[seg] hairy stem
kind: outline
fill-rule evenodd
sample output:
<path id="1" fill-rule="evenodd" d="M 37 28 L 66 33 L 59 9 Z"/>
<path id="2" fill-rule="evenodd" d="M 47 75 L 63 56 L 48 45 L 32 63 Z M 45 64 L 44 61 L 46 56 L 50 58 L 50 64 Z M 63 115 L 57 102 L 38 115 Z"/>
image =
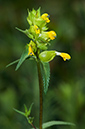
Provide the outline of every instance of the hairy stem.
<path id="1" fill-rule="evenodd" d="M 39 85 L 39 96 L 40 102 L 40 106 L 39 119 L 39 129 L 42 129 L 42 125 L 43 113 L 43 84 L 41 72 L 40 67 L 40 61 L 38 61 L 37 64 L 38 71 Z"/>

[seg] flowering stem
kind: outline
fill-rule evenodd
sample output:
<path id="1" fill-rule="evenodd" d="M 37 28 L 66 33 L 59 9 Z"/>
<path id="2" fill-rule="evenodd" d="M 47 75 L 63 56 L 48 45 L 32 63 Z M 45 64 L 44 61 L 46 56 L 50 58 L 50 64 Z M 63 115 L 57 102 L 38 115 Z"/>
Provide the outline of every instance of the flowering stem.
<path id="1" fill-rule="evenodd" d="M 43 89 L 43 84 L 41 72 L 40 67 L 40 61 L 38 59 L 37 64 L 38 71 L 39 85 L 39 94 L 40 102 L 40 106 L 39 119 L 39 129 L 42 129 L 42 125 L 43 113 L 43 92 L 42 87 Z"/>

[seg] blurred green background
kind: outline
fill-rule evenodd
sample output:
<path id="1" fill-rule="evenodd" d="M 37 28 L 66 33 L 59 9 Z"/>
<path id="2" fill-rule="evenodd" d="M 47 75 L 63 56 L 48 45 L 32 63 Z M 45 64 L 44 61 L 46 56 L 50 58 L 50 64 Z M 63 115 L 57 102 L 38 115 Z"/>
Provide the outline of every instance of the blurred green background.
<path id="1" fill-rule="evenodd" d="M 50 64 L 51 70 L 51 76 L 50 80 L 49 89 L 46 95 L 44 95 L 44 106 L 43 104 L 44 109 L 43 116 L 44 122 L 52 120 L 58 120 L 72 122 L 76 124 L 76 127 L 62 126 L 55 126 L 48 128 L 51 129 L 85 129 L 85 1 L 83 0 L 23 0 L 0 0 L 0 129 L 30 129 L 31 127 L 27 122 L 25 118 L 19 114 L 14 111 L 13 108 L 20 109 L 18 110 L 24 111 L 24 104 L 26 104 L 28 108 L 33 101 L 34 105 L 32 111 L 32 116 L 36 117 L 35 118 L 34 123 L 38 127 L 39 103 L 38 85 L 37 70 L 36 63 L 33 61 L 25 61 L 18 71 L 15 71 L 16 64 L 8 68 L 5 68 L 6 65 L 13 61 L 19 59 L 26 43 L 29 43 L 29 38 L 25 35 L 14 28 L 16 27 L 20 28 L 25 29 L 29 27 L 26 19 L 27 15 L 27 8 L 32 10 L 32 8 L 37 9 L 41 6 L 41 13 L 47 12 L 50 16 L 49 30 L 54 30 L 57 34 L 57 38 L 51 42 L 52 44 L 48 49 L 55 49 L 58 51 L 68 52 L 71 56 L 73 58 L 69 61 L 64 62 L 60 57 L 56 57 Z"/>

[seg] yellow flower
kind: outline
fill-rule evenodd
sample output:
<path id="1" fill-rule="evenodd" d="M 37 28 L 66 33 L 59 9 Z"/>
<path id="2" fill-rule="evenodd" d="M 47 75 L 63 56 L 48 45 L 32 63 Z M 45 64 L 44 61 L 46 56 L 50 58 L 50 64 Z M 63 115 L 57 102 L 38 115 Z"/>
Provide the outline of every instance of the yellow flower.
<path id="1" fill-rule="evenodd" d="M 40 30 L 37 25 L 34 25 L 35 32 L 36 34 L 40 34 Z"/>
<path id="2" fill-rule="evenodd" d="M 64 61 L 71 59 L 71 56 L 69 54 L 65 53 L 56 52 L 56 55 L 58 55 L 62 57 Z"/>
<path id="3" fill-rule="evenodd" d="M 57 34 L 53 31 L 48 31 L 50 32 L 47 32 L 49 36 L 49 37 L 51 40 L 55 39 L 56 35 Z"/>
<path id="4" fill-rule="evenodd" d="M 49 15 L 46 13 L 45 13 L 40 17 L 48 23 L 50 22 L 49 17 L 48 19 Z"/>
<path id="5" fill-rule="evenodd" d="M 34 53 L 32 49 L 31 44 L 29 47 L 29 51 L 28 55 L 32 55 L 30 56 L 34 55 Z"/>

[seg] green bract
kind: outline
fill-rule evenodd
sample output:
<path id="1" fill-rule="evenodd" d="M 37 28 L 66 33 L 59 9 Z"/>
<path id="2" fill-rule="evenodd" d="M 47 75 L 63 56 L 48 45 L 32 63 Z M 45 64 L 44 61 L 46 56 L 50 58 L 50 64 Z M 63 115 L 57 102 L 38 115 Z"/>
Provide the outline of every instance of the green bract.
<path id="1" fill-rule="evenodd" d="M 34 10 L 30 11 L 28 9 L 28 15 L 27 20 L 30 26 L 32 25 L 36 25 L 40 27 L 41 29 L 46 30 L 45 26 L 46 24 L 46 22 L 41 18 L 40 9 L 40 7 L 37 11 L 33 9 Z"/>

